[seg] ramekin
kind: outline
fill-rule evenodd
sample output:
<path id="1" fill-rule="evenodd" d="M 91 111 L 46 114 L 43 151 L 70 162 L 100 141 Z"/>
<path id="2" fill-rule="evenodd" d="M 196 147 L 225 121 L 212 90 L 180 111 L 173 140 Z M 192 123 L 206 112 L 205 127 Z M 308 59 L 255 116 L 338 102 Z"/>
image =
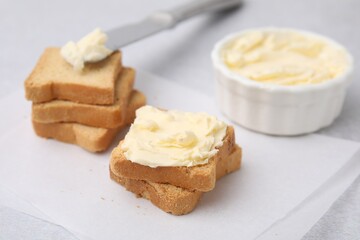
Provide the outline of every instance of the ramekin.
<path id="1" fill-rule="evenodd" d="M 228 35 L 217 43 L 214 48 L 211 55 L 216 77 L 216 92 L 218 103 L 222 112 L 231 120 L 248 129 L 267 134 L 276 135 L 287 135 L 287 136 L 304 134 L 313 132 L 330 125 L 340 113 L 342 108 L 346 93 L 346 90 L 351 80 L 351 75 L 353 71 L 353 58 L 343 46 L 329 38 L 313 33 L 300 30 L 284 28 L 272 28 L 251 29 Z M 341 76 L 321 83 L 305 85 L 291 86 L 287 86 L 272 84 L 267 84 L 251 80 L 234 72 L 228 68 L 221 58 L 221 51 L 226 43 L 249 31 L 255 31 L 294 31 L 305 35 L 309 35 L 317 37 L 334 44 L 343 49 L 347 56 L 349 65 L 347 69 Z"/>

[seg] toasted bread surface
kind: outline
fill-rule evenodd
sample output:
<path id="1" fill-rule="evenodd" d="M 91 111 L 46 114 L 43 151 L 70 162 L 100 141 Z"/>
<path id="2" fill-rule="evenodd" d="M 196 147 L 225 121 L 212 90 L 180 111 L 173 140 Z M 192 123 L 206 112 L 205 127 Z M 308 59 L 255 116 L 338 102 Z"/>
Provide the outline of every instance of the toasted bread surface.
<path id="1" fill-rule="evenodd" d="M 104 60 L 94 63 L 87 63 L 82 72 L 74 71 L 73 67 L 64 60 L 60 54 L 60 48 L 48 47 L 44 52 L 38 61 L 35 67 L 29 76 L 25 81 L 25 94 L 27 99 L 36 103 L 47 102 L 56 99 L 68 100 L 70 101 L 91 104 L 113 104 L 115 101 L 115 81 L 121 69 L 121 53 L 117 50 Z"/>
<path id="2" fill-rule="evenodd" d="M 131 68 L 123 68 L 116 82 L 116 94 L 115 92 L 116 99 L 114 105 L 97 105 L 78 103 L 62 100 L 55 100 L 44 103 L 34 103 L 32 106 L 32 117 L 34 121 L 41 123 L 48 123 L 73 122 L 95 127 L 108 128 L 114 128 L 119 127 L 124 123 L 129 97 L 132 91 L 135 77 L 135 70 Z"/>
<path id="3" fill-rule="evenodd" d="M 75 123 L 39 123 L 33 120 L 33 126 L 36 133 L 39 136 L 47 138 L 53 138 L 63 142 L 69 143 L 76 144 L 91 152 L 98 152 L 106 150 L 110 145 L 117 133 L 127 125 L 133 122 L 135 115 L 135 110 L 146 104 L 146 98 L 141 92 L 134 90 L 131 95 L 126 115 L 127 115 L 126 120 L 123 125 L 117 128 L 112 128 L 110 129 L 93 127 Z"/>
<path id="4" fill-rule="evenodd" d="M 110 166 L 112 171 L 117 175 L 124 178 L 139 180 L 144 180 L 157 183 L 166 183 L 191 190 L 195 190 L 205 192 L 212 190 L 215 186 L 216 176 L 216 166 L 217 162 L 225 158 L 230 154 L 234 147 L 235 141 L 234 128 L 228 125 L 226 135 L 223 140 L 223 145 L 219 147 L 216 155 L 209 159 L 207 164 L 192 166 L 194 167 L 161 167 L 153 168 L 132 162 L 125 157 L 121 149 L 122 141 L 112 152 Z"/>
<path id="5" fill-rule="evenodd" d="M 166 212 L 176 215 L 181 215 L 189 213 L 193 210 L 199 201 L 203 193 L 199 191 L 194 191 L 174 186 L 170 184 L 158 183 L 149 182 L 149 181 L 129 179 L 118 176 L 110 169 L 110 178 L 124 186 L 129 191 L 135 193 L 138 197 L 142 197 L 148 199 L 156 206 Z M 222 159 L 220 165 L 218 161 L 216 168 L 217 178 L 218 179 L 240 168 L 242 155 L 241 148 L 236 145 L 235 146 L 232 153 L 227 157 Z"/>

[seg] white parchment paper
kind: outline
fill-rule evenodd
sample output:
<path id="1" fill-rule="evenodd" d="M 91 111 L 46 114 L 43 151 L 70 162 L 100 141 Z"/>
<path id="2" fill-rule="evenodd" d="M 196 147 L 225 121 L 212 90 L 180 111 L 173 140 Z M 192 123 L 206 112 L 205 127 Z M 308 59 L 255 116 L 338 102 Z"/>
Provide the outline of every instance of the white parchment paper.
<path id="1" fill-rule="evenodd" d="M 243 165 L 241 170 L 226 177 L 217 183 L 215 190 L 204 195 L 196 210 L 189 215 L 178 217 L 164 213 L 145 200 L 139 199 L 109 179 L 108 168 L 110 150 L 101 154 L 89 153 L 76 146 L 36 137 L 31 127 L 28 103 L 24 103 L 23 97 L 19 94 L 16 98 L 8 99 L 15 106 L 19 106 L 6 120 L 10 125 L 13 121 L 16 126 L 7 129 L 3 127 L 4 133 L 0 139 L 1 156 L 0 167 L 0 182 L 36 207 L 60 225 L 93 239 L 136 239 L 145 237 L 149 239 L 204 239 L 253 239 L 273 223 L 284 217 L 343 167 L 359 148 L 359 143 L 316 135 L 287 138 L 273 137 L 254 133 L 236 126 L 236 140 L 244 149 Z M 146 93 L 149 103 L 160 107 L 193 111 L 204 111 L 222 116 L 217 112 L 214 100 L 195 91 L 167 81 L 145 74 L 140 74 L 137 87 Z"/>

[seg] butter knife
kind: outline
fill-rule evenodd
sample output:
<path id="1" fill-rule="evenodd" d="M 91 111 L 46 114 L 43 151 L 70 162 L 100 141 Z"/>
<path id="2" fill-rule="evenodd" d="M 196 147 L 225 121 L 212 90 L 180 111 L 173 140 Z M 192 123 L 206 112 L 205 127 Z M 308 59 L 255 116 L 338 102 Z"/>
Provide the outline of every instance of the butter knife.
<path id="1" fill-rule="evenodd" d="M 159 32 L 163 30 L 173 28 L 179 23 L 189 18 L 202 13 L 230 9 L 235 8 L 241 5 L 242 0 L 194 0 L 194 1 L 171 10 L 155 12 L 139 22 L 132 24 L 112 29 L 106 32 L 108 36 L 108 40 L 106 44 L 106 47 L 112 50 L 118 49 L 149 36 Z"/>

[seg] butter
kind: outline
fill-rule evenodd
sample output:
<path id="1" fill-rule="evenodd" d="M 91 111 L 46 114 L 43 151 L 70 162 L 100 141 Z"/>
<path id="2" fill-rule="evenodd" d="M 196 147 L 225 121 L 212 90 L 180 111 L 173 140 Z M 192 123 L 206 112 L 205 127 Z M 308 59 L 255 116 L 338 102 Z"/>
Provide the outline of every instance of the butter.
<path id="1" fill-rule="evenodd" d="M 227 127 L 225 123 L 216 119 L 216 117 L 203 113 L 194 113 L 175 111 L 163 111 L 151 106 L 144 106 L 136 111 L 136 118 L 124 140 L 121 148 L 126 158 L 135 163 L 148 166 L 154 168 L 168 166 L 186 166 L 188 167 L 208 163 L 208 160 L 218 152 L 218 147 L 222 146 Z"/>
<path id="2" fill-rule="evenodd" d="M 107 35 L 98 28 L 93 31 L 81 39 L 76 43 L 72 41 L 69 42 L 61 48 L 61 55 L 67 62 L 73 66 L 75 71 L 80 71 L 84 68 L 85 62 L 95 62 L 100 61 L 104 59 L 112 53 L 112 50 L 106 48 L 105 44 L 107 40 Z"/>
<path id="3" fill-rule="evenodd" d="M 255 30 L 243 33 L 224 47 L 221 53 L 222 59 L 227 67 L 233 71 L 252 80 L 264 83 L 268 83 L 282 85 L 298 85 L 315 84 L 333 79 L 344 73 L 349 64 L 345 50 L 333 43 L 322 38 L 308 34 L 289 30 L 277 30 L 260 31 Z"/>

